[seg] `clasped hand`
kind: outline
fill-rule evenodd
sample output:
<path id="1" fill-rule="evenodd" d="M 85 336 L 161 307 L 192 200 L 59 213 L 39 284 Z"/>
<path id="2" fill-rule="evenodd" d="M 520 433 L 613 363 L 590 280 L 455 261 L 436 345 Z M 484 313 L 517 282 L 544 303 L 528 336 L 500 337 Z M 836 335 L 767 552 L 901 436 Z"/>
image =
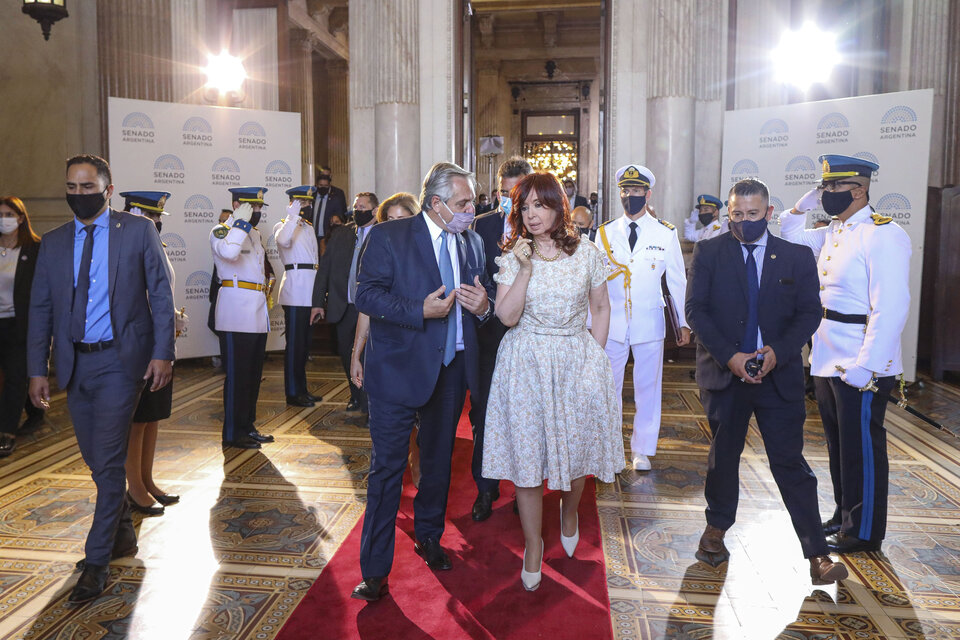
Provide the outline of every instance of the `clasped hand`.
<path id="1" fill-rule="evenodd" d="M 479 277 L 475 276 L 473 285 L 463 284 L 444 299 L 443 295 L 446 289 L 443 285 L 426 296 L 423 303 L 423 315 L 424 319 L 447 317 L 455 302 L 459 300 L 462 307 L 477 316 L 483 315 L 487 310 L 489 303 L 486 289 L 480 284 Z"/>
<path id="2" fill-rule="evenodd" d="M 751 353 L 746 353 L 740 352 L 733 355 L 727 363 L 728 368 L 738 377 L 744 382 L 751 384 L 760 384 L 765 376 L 776 367 L 777 361 L 775 351 L 768 345 L 766 345 L 759 350 Z M 748 360 L 762 356 L 762 366 L 760 371 L 756 377 L 751 376 L 746 372 L 745 365 Z"/>

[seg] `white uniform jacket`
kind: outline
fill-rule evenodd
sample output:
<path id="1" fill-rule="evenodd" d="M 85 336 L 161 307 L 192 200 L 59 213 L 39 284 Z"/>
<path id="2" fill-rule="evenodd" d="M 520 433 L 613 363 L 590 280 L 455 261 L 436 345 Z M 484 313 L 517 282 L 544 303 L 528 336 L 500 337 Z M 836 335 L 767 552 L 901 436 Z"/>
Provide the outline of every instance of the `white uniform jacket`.
<path id="1" fill-rule="evenodd" d="M 219 291 L 215 313 L 215 324 L 218 331 L 254 333 L 268 333 L 270 325 L 265 293 L 264 252 L 259 231 L 253 227 L 248 233 L 243 228 L 235 226 L 232 214 L 225 222 L 214 227 L 210 234 L 210 241 L 216 269 L 223 285 Z"/>
<path id="2" fill-rule="evenodd" d="M 300 215 L 288 216 L 274 226 L 273 232 L 281 261 L 284 266 L 284 273 L 279 284 L 278 302 L 285 306 L 311 307 L 314 283 L 319 263 L 318 247 L 313 226 Z"/>
<path id="3" fill-rule="evenodd" d="M 887 218 L 873 214 L 868 205 L 843 222 L 835 218 L 826 228 L 804 230 L 806 216 L 783 212 L 780 216 L 781 234 L 784 239 L 811 247 L 818 259 L 821 302 L 824 308 L 844 314 L 868 315 L 866 326 L 823 319 L 814 336 L 810 360 L 812 375 L 823 377 L 839 376 L 838 365 L 845 369 L 857 365 L 873 372 L 879 377 L 899 374 L 903 372 L 900 339 L 909 312 L 909 262 L 912 249 L 909 237 L 901 227 Z"/>
<path id="4" fill-rule="evenodd" d="M 727 219 L 719 220 L 714 221 L 698 230 L 696 228 L 697 221 L 685 219 L 685 239 L 690 242 L 694 243 L 721 235 L 729 230 Z"/>
<path id="5" fill-rule="evenodd" d="M 608 291 L 611 307 L 609 339 L 624 343 L 629 330 L 629 343 L 634 344 L 663 340 L 665 335 L 664 301 L 661 288 L 661 277 L 666 272 L 667 286 L 676 306 L 680 327 L 687 327 L 684 310 L 686 282 L 685 268 L 677 232 L 674 226 L 646 214 L 637 219 L 637 240 L 632 252 L 628 242 L 630 218 L 623 216 L 598 228 L 596 243 L 603 253 L 602 257 L 608 276 Z M 602 231 L 606 235 L 609 251 L 603 240 Z"/>

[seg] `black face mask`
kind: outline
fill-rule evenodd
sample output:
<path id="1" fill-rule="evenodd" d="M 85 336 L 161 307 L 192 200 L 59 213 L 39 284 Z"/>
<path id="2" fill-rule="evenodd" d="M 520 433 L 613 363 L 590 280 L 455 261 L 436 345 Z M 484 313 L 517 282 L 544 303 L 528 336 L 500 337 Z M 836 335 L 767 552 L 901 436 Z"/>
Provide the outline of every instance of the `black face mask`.
<path id="1" fill-rule="evenodd" d="M 588 227 L 578 227 L 578 228 L 580 235 L 589 235 L 591 229 Z"/>
<path id="2" fill-rule="evenodd" d="M 844 212 L 853 202 L 853 198 L 852 191 L 834 192 L 824 191 L 821 195 L 821 206 L 826 213 L 832 216 L 838 215 Z"/>
<path id="3" fill-rule="evenodd" d="M 355 209 L 353 213 L 354 221 L 358 227 L 362 227 L 368 224 L 373 218 L 374 214 L 374 210 L 363 210 Z"/>
<path id="4" fill-rule="evenodd" d="M 305 220 L 310 221 L 312 217 L 313 201 L 303 201 L 301 204 L 301 208 L 299 212 L 299 216 Z"/>
<path id="5" fill-rule="evenodd" d="M 705 213 L 701 213 L 697 216 L 700 222 L 703 226 L 709 225 L 713 220 L 713 214 Z"/>
<path id="6" fill-rule="evenodd" d="M 106 202 L 105 189 L 104 192 L 89 194 L 66 194 L 66 200 L 68 205 L 78 219 L 83 220 L 89 219 L 97 215 L 101 210 Z"/>
<path id="7" fill-rule="evenodd" d="M 162 229 L 162 222 L 163 221 L 159 220 L 154 221 L 154 222 L 157 229 L 158 233 L 161 233 Z"/>
<path id="8" fill-rule="evenodd" d="M 598 203 L 598 199 L 592 198 L 589 201 L 591 205 L 595 205 Z"/>
<path id="9" fill-rule="evenodd" d="M 253 227 L 257 227 L 262 215 L 262 211 L 254 211 L 252 214 L 249 222 Z"/>
<path id="10" fill-rule="evenodd" d="M 646 196 L 623 196 L 621 199 L 622 206 L 628 215 L 636 215 L 643 212 L 646 202 Z"/>
<path id="11" fill-rule="evenodd" d="M 752 220 L 730 221 L 728 225 L 733 236 L 743 243 L 752 243 L 761 237 L 767 229 L 768 223 L 765 217 L 758 220 L 750 221 Z"/>
<path id="12" fill-rule="evenodd" d="M 318 196 L 322 197 L 328 195 L 330 188 L 329 186 L 321 186 L 317 188 Z"/>

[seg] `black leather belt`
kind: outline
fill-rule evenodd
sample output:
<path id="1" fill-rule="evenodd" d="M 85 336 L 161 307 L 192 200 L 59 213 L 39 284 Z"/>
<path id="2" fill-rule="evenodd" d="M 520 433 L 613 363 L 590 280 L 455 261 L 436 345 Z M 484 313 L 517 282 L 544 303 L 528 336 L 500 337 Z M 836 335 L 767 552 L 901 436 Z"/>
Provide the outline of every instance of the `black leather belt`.
<path id="1" fill-rule="evenodd" d="M 77 352 L 84 353 L 99 352 L 111 348 L 114 343 L 113 339 L 94 343 L 73 343 Z"/>
<path id="2" fill-rule="evenodd" d="M 284 267 L 285 270 L 318 270 L 318 264 L 306 263 L 298 263 L 296 264 L 285 264 Z"/>
<path id="3" fill-rule="evenodd" d="M 823 308 L 823 318 L 842 323 L 851 324 L 859 324 L 863 325 L 867 324 L 868 316 L 864 314 L 845 314 L 825 308 Z"/>

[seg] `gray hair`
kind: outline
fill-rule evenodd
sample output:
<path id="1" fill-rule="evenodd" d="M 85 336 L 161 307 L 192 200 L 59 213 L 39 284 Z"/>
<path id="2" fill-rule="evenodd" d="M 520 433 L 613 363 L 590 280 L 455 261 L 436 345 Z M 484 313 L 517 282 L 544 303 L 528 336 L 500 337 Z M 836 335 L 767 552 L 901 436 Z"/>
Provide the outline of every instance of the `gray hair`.
<path id="1" fill-rule="evenodd" d="M 453 197 L 453 189 L 452 182 L 455 177 L 462 177 L 468 180 L 472 189 L 476 191 L 476 183 L 473 172 L 468 171 L 454 163 L 446 162 L 438 162 L 431 167 L 424 179 L 420 199 L 420 209 L 424 210 L 428 209 L 433 196 L 437 196 L 444 202 Z"/>

